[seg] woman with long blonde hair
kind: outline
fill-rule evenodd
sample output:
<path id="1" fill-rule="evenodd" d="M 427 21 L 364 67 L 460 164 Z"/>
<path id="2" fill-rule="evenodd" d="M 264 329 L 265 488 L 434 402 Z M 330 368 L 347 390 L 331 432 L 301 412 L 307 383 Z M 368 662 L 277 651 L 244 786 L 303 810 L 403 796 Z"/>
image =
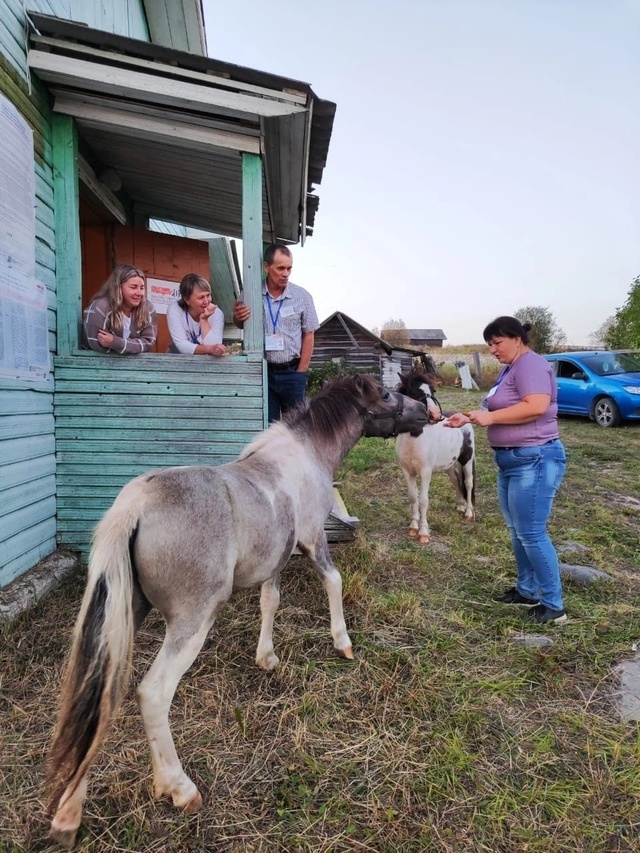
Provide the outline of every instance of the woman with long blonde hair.
<path id="1" fill-rule="evenodd" d="M 121 264 L 115 267 L 84 313 L 83 324 L 83 345 L 98 352 L 113 352 L 123 354 L 136 354 L 150 351 L 156 339 L 157 333 L 157 319 L 155 309 L 146 297 L 146 277 L 144 271 L 130 264 Z"/>

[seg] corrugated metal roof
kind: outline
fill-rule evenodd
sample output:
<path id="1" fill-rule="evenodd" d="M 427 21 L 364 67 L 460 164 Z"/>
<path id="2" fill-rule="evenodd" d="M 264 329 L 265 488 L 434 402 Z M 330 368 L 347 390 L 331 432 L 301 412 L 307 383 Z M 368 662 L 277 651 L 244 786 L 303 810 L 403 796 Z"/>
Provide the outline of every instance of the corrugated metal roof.
<path id="1" fill-rule="evenodd" d="M 123 199 L 136 215 L 162 219 L 235 237 L 242 237 L 242 160 L 239 150 L 261 152 L 264 164 L 263 225 L 264 239 L 297 242 L 312 231 L 319 200 L 313 186 L 320 183 L 327 158 L 336 104 L 318 98 L 307 83 L 96 30 L 53 17 L 31 14 L 37 33 L 31 36 L 30 67 L 46 83 L 54 96 L 54 109 L 74 116 L 82 141 L 81 151 L 97 173 L 110 166 L 122 179 Z"/>

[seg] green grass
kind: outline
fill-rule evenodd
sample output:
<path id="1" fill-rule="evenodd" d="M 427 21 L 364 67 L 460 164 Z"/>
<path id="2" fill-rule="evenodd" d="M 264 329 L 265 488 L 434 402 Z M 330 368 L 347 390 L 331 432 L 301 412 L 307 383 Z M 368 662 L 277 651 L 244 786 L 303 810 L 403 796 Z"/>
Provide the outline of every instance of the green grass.
<path id="1" fill-rule="evenodd" d="M 408 514 L 405 486 L 390 441 L 362 440 L 337 474 L 346 506 L 361 519 L 356 542 L 333 549 L 344 580 L 345 613 L 357 658 L 352 664 L 334 657 L 324 593 L 303 559 L 294 559 L 283 575 L 282 603 L 274 631 L 281 668 L 269 677 L 252 663 L 259 625 L 258 591 L 237 595 L 220 617 L 198 659 L 180 685 L 172 709 L 172 727 L 179 755 L 206 799 L 201 813 L 188 817 L 151 798 L 148 746 L 130 694 L 94 769 L 78 850 L 135 853 L 243 851 L 418 853 L 422 851 L 528 853 L 633 851 L 640 836 L 640 733 L 638 724 L 620 722 L 616 716 L 614 667 L 639 639 L 640 512 L 628 499 L 640 500 L 640 427 L 602 430 L 586 420 L 561 420 L 569 461 L 550 527 L 556 543 L 578 542 L 588 550 L 561 555 L 564 561 L 591 565 L 611 574 L 611 582 L 588 587 L 565 585 L 568 624 L 545 631 L 555 642 L 547 648 L 525 648 L 511 641 L 516 634 L 544 631 L 526 626 L 521 613 L 491 603 L 491 593 L 514 581 L 512 552 L 496 502 L 494 466 L 484 431 L 477 430 L 479 488 L 476 521 L 469 525 L 456 516 L 452 486 L 444 475 L 435 475 L 431 489 L 432 544 L 421 548 L 405 536 Z M 0 680 L 0 853 L 47 850 L 42 784 L 62 662 L 83 585 L 77 577 L 3 634 Z M 138 680 L 157 653 L 163 626 L 152 616 L 141 630 L 134 660 Z M 477 404 L 480 395 L 447 388 L 441 392 L 443 406 L 464 410 Z"/>

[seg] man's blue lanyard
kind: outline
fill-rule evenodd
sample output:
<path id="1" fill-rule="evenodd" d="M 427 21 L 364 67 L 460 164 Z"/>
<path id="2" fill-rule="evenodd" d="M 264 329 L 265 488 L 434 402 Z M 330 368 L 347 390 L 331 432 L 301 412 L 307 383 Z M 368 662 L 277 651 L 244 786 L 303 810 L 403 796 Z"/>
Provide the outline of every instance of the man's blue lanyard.
<path id="1" fill-rule="evenodd" d="M 272 310 L 272 301 L 269 296 L 269 294 L 265 294 L 265 298 L 273 327 L 273 334 L 276 335 L 277 325 L 281 309 L 284 302 L 284 298 L 279 300 L 278 308 L 276 313 L 275 318 Z"/>

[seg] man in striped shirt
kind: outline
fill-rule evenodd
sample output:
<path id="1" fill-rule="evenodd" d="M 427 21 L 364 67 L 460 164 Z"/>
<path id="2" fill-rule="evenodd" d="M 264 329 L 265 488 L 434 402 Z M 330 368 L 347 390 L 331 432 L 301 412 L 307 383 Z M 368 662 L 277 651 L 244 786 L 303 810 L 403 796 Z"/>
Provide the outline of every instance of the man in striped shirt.
<path id="1" fill-rule="evenodd" d="M 289 281 L 292 267 L 292 254 L 288 247 L 282 244 L 272 244 L 265 250 L 264 263 L 266 279 L 263 283 L 263 318 L 265 338 L 265 354 L 268 372 L 268 401 L 269 423 L 277 421 L 280 416 L 306 397 L 306 374 L 313 351 L 315 330 L 320 327 L 312 297 L 305 289 Z M 235 325 L 241 328 L 250 315 L 250 309 L 239 299 L 234 305 L 233 318 Z"/>

